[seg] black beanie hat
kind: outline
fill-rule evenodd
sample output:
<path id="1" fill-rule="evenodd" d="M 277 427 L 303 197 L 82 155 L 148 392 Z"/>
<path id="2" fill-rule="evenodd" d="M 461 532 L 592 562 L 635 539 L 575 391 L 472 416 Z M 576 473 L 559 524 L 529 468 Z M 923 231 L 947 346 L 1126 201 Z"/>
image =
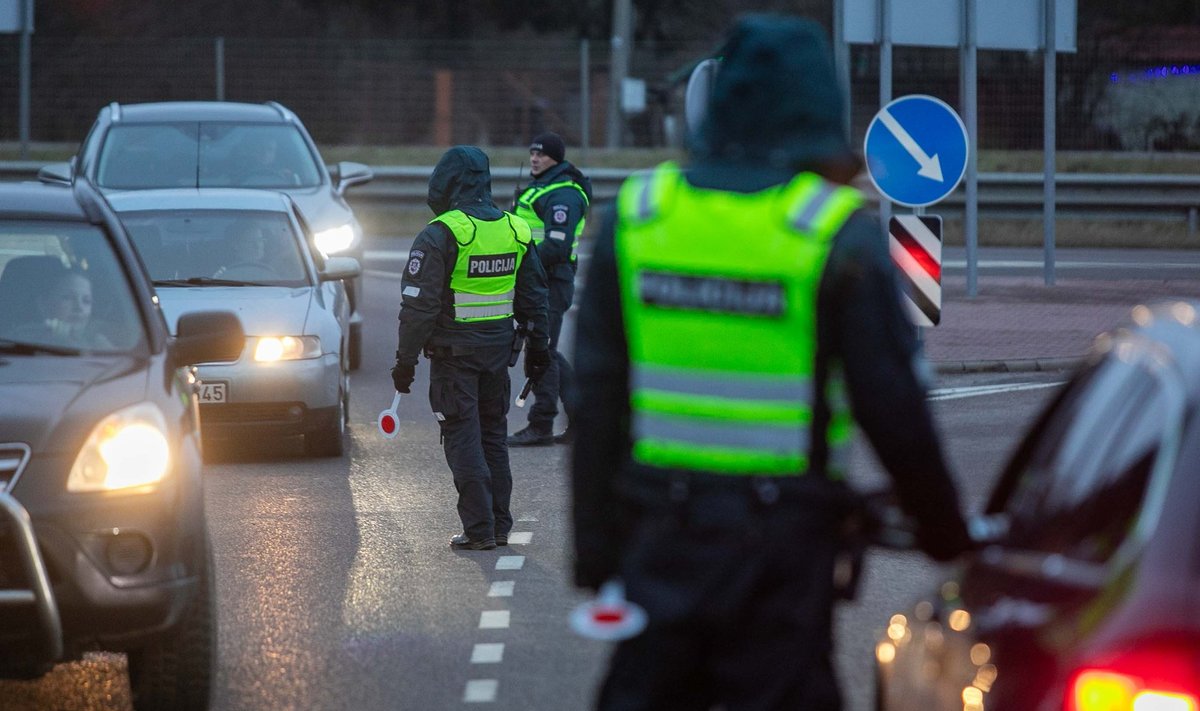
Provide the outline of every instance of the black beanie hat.
<path id="1" fill-rule="evenodd" d="M 537 150 L 554 160 L 561 163 L 565 157 L 565 145 L 562 139 L 558 134 L 551 132 L 545 132 L 535 137 L 532 141 L 529 147 L 530 151 Z"/>

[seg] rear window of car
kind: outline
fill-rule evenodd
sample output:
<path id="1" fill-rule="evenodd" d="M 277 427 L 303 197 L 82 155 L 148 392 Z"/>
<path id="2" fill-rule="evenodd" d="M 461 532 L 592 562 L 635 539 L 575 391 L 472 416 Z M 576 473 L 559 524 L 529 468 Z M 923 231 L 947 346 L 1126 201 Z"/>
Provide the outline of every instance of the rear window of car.
<path id="1" fill-rule="evenodd" d="M 296 287 L 310 284 L 310 279 L 301 250 L 302 241 L 286 214 L 278 212 L 246 210 L 181 210 L 122 211 L 121 218 L 153 280 L 160 286 L 165 282 L 183 282 L 210 279 L 239 280 L 263 285 Z"/>
<path id="2" fill-rule="evenodd" d="M 125 271 L 104 232 L 92 225 L 37 221 L 0 221 L 0 340 L 11 343 L 52 348 L 64 353 L 131 352 L 145 349 L 146 336 L 139 308 Z"/>
<path id="3" fill-rule="evenodd" d="M 1155 465 L 1164 445 L 1181 422 L 1183 409 L 1177 388 L 1146 362 L 1113 356 L 1107 358 L 1075 381 L 1037 434 L 1028 460 L 1013 473 L 1018 479 L 1007 507 L 1012 519 L 1011 543 L 1020 548 L 1061 554 L 1074 559 L 1099 563 L 1108 560 L 1136 527 Z"/>
<path id="4" fill-rule="evenodd" d="M 242 124 L 227 122 L 175 122 L 156 124 L 113 125 L 108 131 L 98 157 L 96 183 L 106 189 L 143 189 L 169 187 L 249 187 L 283 189 L 320 186 L 321 176 L 318 160 L 297 128 L 289 124 Z"/>

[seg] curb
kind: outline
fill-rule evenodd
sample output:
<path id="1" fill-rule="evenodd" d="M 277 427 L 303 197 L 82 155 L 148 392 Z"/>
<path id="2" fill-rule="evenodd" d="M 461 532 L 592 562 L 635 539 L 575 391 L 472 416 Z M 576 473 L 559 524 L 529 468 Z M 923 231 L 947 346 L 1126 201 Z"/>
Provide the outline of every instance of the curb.
<path id="1" fill-rule="evenodd" d="M 1059 357 L 1057 358 L 1007 359 L 985 360 L 964 360 L 934 361 L 933 365 L 936 372 L 944 374 L 973 373 L 984 373 L 1053 372 L 1074 370 L 1084 361 L 1082 357 L 1067 358 Z"/>

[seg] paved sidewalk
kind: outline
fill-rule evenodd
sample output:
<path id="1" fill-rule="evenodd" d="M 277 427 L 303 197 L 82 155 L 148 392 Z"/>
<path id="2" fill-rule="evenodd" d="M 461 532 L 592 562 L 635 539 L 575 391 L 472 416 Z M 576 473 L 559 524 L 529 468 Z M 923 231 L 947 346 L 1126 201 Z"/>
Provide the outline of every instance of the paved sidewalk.
<path id="1" fill-rule="evenodd" d="M 1087 351 L 1096 335 L 1128 321 L 1132 306 L 1182 299 L 1200 301 L 1200 280 L 1131 280 L 1059 279 L 1054 286 L 1045 286 L 1041 277 L 979 277 L 976 298 L 967 298 L 965 277 L 949 276 L 943 284 L 943 299 L 940 325 L 921 329 L 926 356 L 941 373 L 961 372 L 1063 370 L 1074 366 Z"/>

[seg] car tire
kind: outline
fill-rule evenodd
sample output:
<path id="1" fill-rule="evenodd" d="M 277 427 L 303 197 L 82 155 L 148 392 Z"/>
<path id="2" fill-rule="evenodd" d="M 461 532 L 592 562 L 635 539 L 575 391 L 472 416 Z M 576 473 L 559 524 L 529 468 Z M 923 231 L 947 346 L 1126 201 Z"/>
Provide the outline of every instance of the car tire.
<path id="1" fill-rule="evenodd" d="M 339 457 L 343 455 L 345 434 L 349 409 L 348 404 L 348 391 L 343 384 L 338 401 L 338 409 L 330 424 L 321 429 L 304 434 L 304 444 L 305 454 L 310 457 Z"/>
<path id="2" fill-rule="evenodd" d="M 208 708 L 211 687 L 216 669 L 217 631 L 215 611 L 215 571 L 210 542 L 204 533 L 204 550 L 198 570 L 199 582 L 196 593 L 172 633 L 143 648 L 128 652 L 129 673 L 134 707 L 137 711 L 164 710 L 201 711 Z"/>
<path id="3" fill-rule="evenodd" d="M 357 324 L 352 323 L 350 326 L 349 343 L 348 351 L 349 355 L 349 370 L 357 370 L 361 367 L 362 355 L 362 332 L 361 323 Z"/>

